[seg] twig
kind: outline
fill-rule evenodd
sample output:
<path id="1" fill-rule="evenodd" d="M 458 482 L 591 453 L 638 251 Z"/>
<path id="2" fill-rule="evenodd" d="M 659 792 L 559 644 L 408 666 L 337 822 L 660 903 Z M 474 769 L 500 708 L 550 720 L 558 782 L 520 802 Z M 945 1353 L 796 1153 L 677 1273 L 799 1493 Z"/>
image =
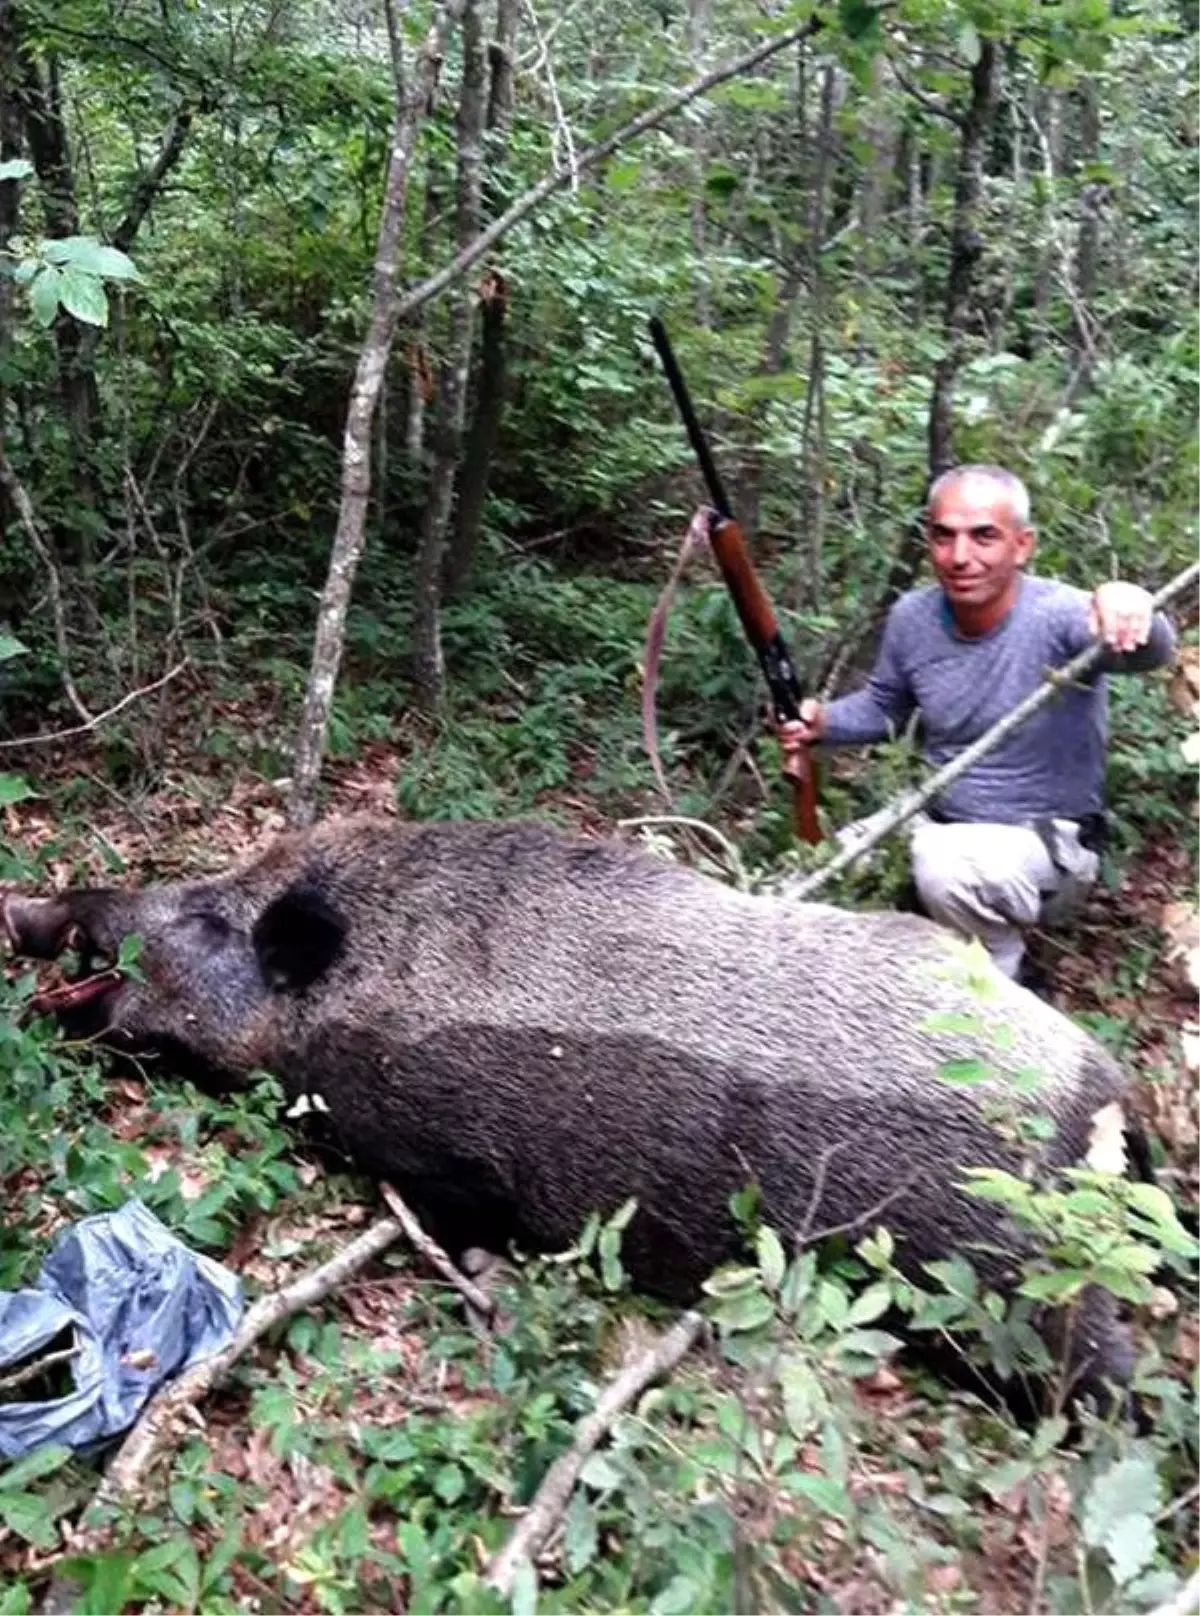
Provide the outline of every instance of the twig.
<path id="1" fill-rule="evenodd" d="M 1200 1609 L 1200 1570 L 1194 1572 L 1178 1593 L 1169 1600 L 1153 1609 L 1148 1616 L 1195 1616 Z"/>
<path id="2" fill-rule="evenodd" d="M 618 828 L 624 829 L 641 827 L 666 826 L 679 826 L 706 834 L 720 847 L 730 862 L 730 866 L 740 886 L 744 888 L 748 884 L 744 866 L 735 846 L 719 829 L 700 819 L 676 814 L 639 815 L 617 821 Z"/>
<path id="3" fill-rule="evenodd" d="M 60 730 L 0 741 L 0 750 L 16 749 L 58 741 L 88 732 L 108 720 L 134 701 L 161 688 L 190 665 L 186 658 L 154 682 L 129 692 L 111 707 L 95 715 L 89 716 L 85 723 Z"/>
<path id="4" fill-rule="evenodd" d="M 471 1308 L 488 1320 L 492 1317 L 495 1311 L 495 1303 L 483 1289 L 462 1273 L 439 1244 L 424 1230 L 415 1216 L 391 1185 L 385 1182 L 380 1184 L 380 1192 L 391 1213 L 412 1245 L 438 1273 L 456 1288 Z"/>
<path id="5" fill-rule="evenodd" d="M 6 1376 L 0 1378 L 0 1393 L 8 1392 L 22 1385 L 39 1378 L 51 1368 L 57 1365 L 71 1360 L 79 1356 L 81 1349 L 77 1345 L 47 1354 Z"/>
<path id="6" fill-rule="evenodd" d="M 649 1349 L 630 1360 L 599 1396 L 593 1410 L 579 1422 L 570 1448 L 550 1465 L 528 1509 L 500 1551 L 489 1564 L 485 1579 L 504 1596 L 510 1595 L 520 1566 L 528 1560 L 531 1564 L 564 1513 L 586 1461 L 609 1430 L 617 1416 L 650 1385 L 670 1374 L 688 1353 L 700 1335 L 705 1323 L 700 1312 L 688 1311 Z"/>
<path id="7" fill-rule="evenodd" d="M 901 795 L 870 832 L 841 851 L 829 862 L 787 889 L 788 900 L 808 899 L 917 813 L 934 797 L 963 775 L 1051 701 L 1062 688 L 1077 681 L 1090 672 L 1109 650 L 1099 641 L 1079 653 L 1062 667 L 1049 671 L 1041 685 L 948 764 L 933 774 L 923 785 Z M 1152 604 L 1156 612 L 1167 605 L 1200 579 L 1200 561 L 1183 570 L 1153 597 Z"/>
<path id="8" fill-rule="evenodd" d="M 547 85 L 549 90 L 556 124 L 553 140 L 553 146 L 556 168 L 560 166 L 556 156 L 560 140 L 566 152 L 566 170 L 569 175 L 572 193 L 577 193 L 579 184 L 577 159 L 573 135 L 561 99 L 548 42 L 544 40 L 537 12 L 532 0 L 525 0 L 525 10 L 532 24 L 535 37 L 542 48 L 539 65 L 544 67 Z"/>
<path id="9" fill-rule="evenodd" d="M 58 567 L 50 546 L 43 534 L 28 492 L 10 465 L 0 446 L 0 481 L 12 499 L 21 523 L 46 570 L 56 645 L 60 662 L 59 671 L 64 690 L 72 706 L 88 727 L 95 721 L 79 694 L 70 670 L 69 647 Z"/>

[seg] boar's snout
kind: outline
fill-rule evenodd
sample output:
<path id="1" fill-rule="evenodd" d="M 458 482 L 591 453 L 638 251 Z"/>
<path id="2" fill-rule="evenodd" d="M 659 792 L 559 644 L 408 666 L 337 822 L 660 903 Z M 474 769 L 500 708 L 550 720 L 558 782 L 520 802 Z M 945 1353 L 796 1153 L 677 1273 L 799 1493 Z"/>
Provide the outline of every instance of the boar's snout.
<path id="1" fill-rule="evenodd" d="M 72 942 L 73 917 L 66 901 L 59 897 L 37 898 L 8 893 L 0 903 L 0 918 L 5 936 L 15 954 L 34 958 L 57 959 Z"/>

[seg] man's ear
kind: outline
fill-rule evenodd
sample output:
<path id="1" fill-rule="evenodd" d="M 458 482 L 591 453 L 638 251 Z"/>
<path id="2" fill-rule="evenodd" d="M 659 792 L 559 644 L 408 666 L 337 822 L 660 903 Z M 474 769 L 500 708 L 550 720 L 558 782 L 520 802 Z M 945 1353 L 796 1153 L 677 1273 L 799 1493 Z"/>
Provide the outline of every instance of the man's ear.
<path id="1" fill-rule="evenodd" d="M 1030 526 L 1023 529 L 1018 536 L 1017 558 L 1019 567 L 1027 565 L 1034 555 L 1037 545 L 1037 532 L 1034 527 Z"/>
<path id="2" fill-rule="evenodd" d="M 317 890 L 309 886 L 293 885 L 271 903 L 255 923 L 252 939 L 265 983 L 275 991 L 298 993 L 313 985 L 341 956 L 348 930 L 346 921 Z"/>

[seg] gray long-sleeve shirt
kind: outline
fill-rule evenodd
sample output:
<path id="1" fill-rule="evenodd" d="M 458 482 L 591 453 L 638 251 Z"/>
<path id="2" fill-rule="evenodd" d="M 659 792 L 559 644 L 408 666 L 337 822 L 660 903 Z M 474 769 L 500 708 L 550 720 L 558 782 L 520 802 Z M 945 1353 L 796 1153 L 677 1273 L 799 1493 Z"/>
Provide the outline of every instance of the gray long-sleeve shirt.
<path id="1" fill-rule="evenodd" d="M 1049 668 L 1061 666 L 1095 641 L 1088 624 L 1089 593 L 1054 580 L 1023 576 L 1018 597 L 1008 616 L 992 632 L 974 639 L 959 634 L 940 587 L 917 589 L 903 596 L 890 611 L 876 664 L 864 689 L 827 704 L 825 741 L 829 745 L 863 744 L 897 733 L 917 708 L 923 721 L 925 756 L 935 766 L 946 764 L 1038 686 Z M 1107 653 L 1089 682 L 1060 690 L 1052 701 L 944 792 L 938 804 L 948 819 L 1018 823 L 1044 817 L 1078 818 L 1103 808 L 1107 733 L 1107 672 L 1140 672 L 1166 664 L 1174 654 L 1175 636 L 1167 617 L 1157 613 L 1148 643 L 1132 654 Z"/>

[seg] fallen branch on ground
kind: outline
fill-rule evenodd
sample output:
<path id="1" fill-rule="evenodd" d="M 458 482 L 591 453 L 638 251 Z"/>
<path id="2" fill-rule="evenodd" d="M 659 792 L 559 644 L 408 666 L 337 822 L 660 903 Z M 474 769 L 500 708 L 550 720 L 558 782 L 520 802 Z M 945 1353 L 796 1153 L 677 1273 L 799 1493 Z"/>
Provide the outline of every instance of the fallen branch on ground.
<path id="1" fill-rule="evenodd" d="M 133 702 L 163 687 L 185 669 L 190 664 L 186 658 L 157 680 L 129 692 L 111 707 L 89 718 L 86 722 L 60 730 L 0 741 L 0 750 L 16 749 L 55 742 L 89 732 L 118 713 Z"/>
<path id="2" fill-rule="evenodd" d="M 786 884 L 787 899 L 797 900 L 810 898 L 928 804 L 931 799 L 970 770 L 979 761 L 1051 701 L 1058 691 L 1088 675 L 1107 649 L 1098 641 L 1060 668 L 1050 671 L 1039 687 L 943 768 L 934 773 L 923 785 L 902 795 L 866 836 L 842 849 L 833 859 L 798 882 Z M 1200 579 L 1200 563 L 1192 563 L 1153 596 L 1154 610 L 1161 610 Z"/>
<path id="3" fill-rule="evenodd" d="M 480 1314 L 485 1322 L 491 1319 L 495 1310 L 495 1303 L 485 1290 L 465 1275 L 453 1262 L 441 1246 L 428 1235 L 414 1215 L 390 1184 L 382 1183 L 380 1189 L 383 1198 L 410 1243 L 442 1277 L 455 1287 L 471 1309 Z"/>
<path id="4" fill-rule="evenodd" d="M 501 1550 L 492 1558 L 485 1579 L 505 1597 L 511 1593 L 519 1567 L 526 1561 L 533 1562 L 566 1509 L 586 1461 L 618 1417 L 648 1386 L 670 1374 L 693 1347 L 705 1323 L 699 1312 L 688 1311 L 649 1349 L 629 1361 L 598 1399 L 592 1412 L 579 1422 L 571 1447 L 550 1465 L 530 1505 Z"/>

